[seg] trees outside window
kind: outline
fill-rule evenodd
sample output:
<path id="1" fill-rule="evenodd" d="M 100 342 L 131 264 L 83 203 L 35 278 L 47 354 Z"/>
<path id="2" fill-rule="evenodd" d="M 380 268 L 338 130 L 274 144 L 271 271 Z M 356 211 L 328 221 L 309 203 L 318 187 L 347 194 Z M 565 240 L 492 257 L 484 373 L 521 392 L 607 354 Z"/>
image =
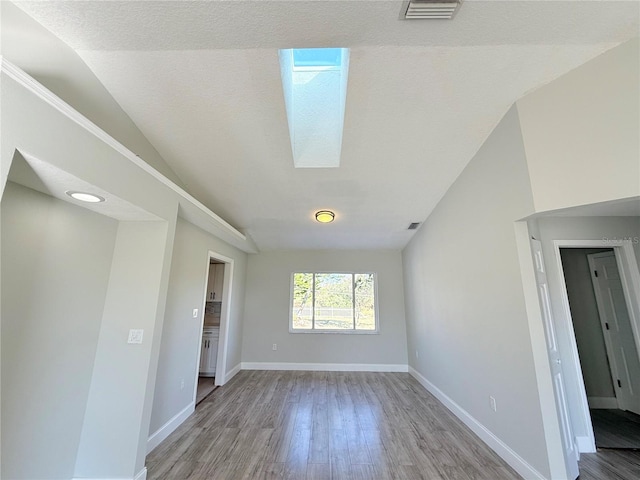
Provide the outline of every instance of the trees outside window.
<path id="1" fill-rule="evenodd" d="M 308 273 L 293 273 L 293 286 L 291 320 L 291 330 L 296 331 L 330 331 L 347 332 L 351 331 L 370 332 L 377 331 L 375 300 L 375 273 Z"/>

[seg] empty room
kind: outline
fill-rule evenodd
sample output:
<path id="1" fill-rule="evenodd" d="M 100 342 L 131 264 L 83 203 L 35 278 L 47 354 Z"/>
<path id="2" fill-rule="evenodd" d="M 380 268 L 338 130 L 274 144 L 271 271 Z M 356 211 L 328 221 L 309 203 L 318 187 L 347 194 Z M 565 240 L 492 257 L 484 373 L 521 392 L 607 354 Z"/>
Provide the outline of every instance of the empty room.
<path id="1" fill-rule="evenodd" d="M 555 0 L 235 0 L 11 1 L 0 1 L 0 476 L 1 480 L 410 479 L 441 480 L 633 480 L 640 475 L 640 1 Z"/>

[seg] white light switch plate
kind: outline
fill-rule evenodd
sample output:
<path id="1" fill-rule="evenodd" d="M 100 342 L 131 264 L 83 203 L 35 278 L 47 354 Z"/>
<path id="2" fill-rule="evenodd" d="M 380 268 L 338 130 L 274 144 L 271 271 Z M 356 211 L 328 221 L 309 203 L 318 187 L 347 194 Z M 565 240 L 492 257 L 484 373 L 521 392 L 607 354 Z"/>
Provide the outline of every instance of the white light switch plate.
<path id="1" fill-rule="evenodd" d="M 193 309 L 193 318 L 197 318 L 198 314 L 198 309 Z"/>
<path id="2" fill-rule="evenodd" d="M 142 329 L 130 329 L 129 331 L 128 342 L 130 344 L 142 344 L 143 338 L 143 334 L 144 330 Z"/>

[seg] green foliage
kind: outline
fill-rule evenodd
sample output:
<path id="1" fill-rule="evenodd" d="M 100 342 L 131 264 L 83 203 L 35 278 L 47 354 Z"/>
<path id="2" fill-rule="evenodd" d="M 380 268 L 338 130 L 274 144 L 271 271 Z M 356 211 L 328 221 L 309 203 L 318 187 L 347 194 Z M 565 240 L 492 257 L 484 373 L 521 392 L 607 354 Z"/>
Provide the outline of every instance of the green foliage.
<path id="1" fill-rule="evenodd" d="M 352 329 L 354 320 L 356 329 L 375 329 L 374 282 L 374 274 L 315 273 L 294 273 L 293 299 L 294 328 L 311 328 L 313 316 L 316 328 L 341 329 Z M 315 312 L 311 312 L 315 297 Z"/>

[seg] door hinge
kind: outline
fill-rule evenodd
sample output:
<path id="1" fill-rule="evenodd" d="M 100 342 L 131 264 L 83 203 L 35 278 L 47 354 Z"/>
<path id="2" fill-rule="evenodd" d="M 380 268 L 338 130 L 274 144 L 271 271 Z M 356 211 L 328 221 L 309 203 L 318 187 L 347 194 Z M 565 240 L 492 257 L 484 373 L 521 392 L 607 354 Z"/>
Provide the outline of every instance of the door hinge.
<path id="1" fill-rule="evenodd" d="M 619 388 L 623 388 L 622 387 L 620 379 L 617 379 L 617 383 Z"/>
<path id="2" fill-rule="evenodd" d="M 605 322 L 605 326 L 608 331 L 610 328 L 608 322 Z"/>
<path id="3" fill-rule="evenodd" d="M 594 270 L 594 273 L 595 277 L 598 277 L 598 271 L 596 270 Z"/>

